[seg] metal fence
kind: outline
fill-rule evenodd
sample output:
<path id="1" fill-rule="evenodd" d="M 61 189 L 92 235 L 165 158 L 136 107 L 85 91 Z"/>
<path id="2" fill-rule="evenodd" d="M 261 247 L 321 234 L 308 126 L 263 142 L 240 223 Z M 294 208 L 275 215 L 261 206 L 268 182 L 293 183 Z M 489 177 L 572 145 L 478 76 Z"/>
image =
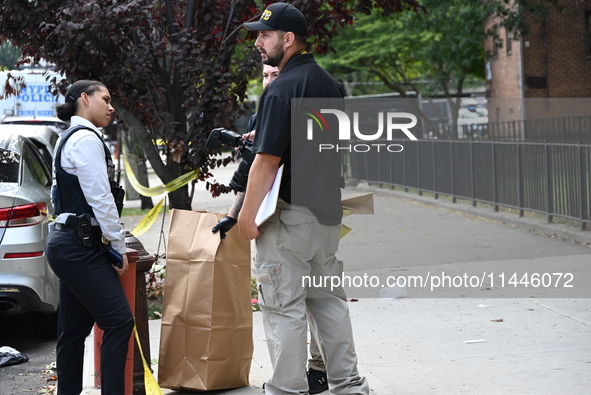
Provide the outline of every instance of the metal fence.
<path id="1" fill-rule="evenodd" d="M 458 127 L 458 135 L 460 139 L 476 139 L 512 141 L 563 142 L 572 143 L 580 143 L 587 144 L 591 143 L 591 117 L 580 117 L 569 117 L 533 120 L 525 120 L 498 122 L 490 122 L 486 124 L 478 124 L 462 125 Z M 446 136 L 452 136 L 450 126 L 444 127 L 439 127 L 445 131 Z"/>
<path id="2" fill-rule="evenodd" d="M 418 190 L 419 193 L 428 192 L 452 197 L 454 202 L 459 198 L 471 200 L 474 206 L 478 202 L 492 204 L 496 212 L 502 206 L 519 210 L 519 215 L 523 216 L 525 210 L 547 215 L 549 222 L 558 217 L 579 221 L 582 231 L 591 221 L 591 145 L 579 144 L 458 140 L 377 141 L 370 145 L 354 142 L 343 149 L 348 176 L 357 180 Z"/>

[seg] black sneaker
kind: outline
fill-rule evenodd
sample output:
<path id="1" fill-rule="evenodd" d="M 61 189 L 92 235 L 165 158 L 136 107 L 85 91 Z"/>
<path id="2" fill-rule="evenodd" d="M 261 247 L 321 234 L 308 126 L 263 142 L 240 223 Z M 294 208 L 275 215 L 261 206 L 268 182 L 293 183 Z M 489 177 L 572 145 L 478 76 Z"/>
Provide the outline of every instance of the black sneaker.
<path id="1" fill-rule="evenodd" d="M 309 394 L 318 394 L 329 389 L 328 385 L 326 372 L 311 369 L 307 372 L 307 376 L 309 387 Z"/>

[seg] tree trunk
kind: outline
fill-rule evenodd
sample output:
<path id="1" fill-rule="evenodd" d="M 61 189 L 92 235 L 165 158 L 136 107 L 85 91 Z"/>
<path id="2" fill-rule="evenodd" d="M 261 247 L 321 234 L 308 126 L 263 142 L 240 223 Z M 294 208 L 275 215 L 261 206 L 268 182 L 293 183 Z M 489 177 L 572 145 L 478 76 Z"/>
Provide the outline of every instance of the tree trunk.
<path id="1" fill-rule="evenodd" d="M 186 185 L 168 194 L 169 200 L 169 206 L 171 209 L 174 208 L 188 210 L 192 210 L 191 203 L 189 197 L 187 184 Z"/>
<path id="2" fill-rule="evenodd" d="M 121 131 L 120 145 L 119 147 L 120 151 L 120 155 L 127 160 L 132 171 L 136 175 L 138 175 L 138 168 L 137 163 L 139 159 L 138 155 L 134 152 L 134 148 L 132 138 L 131 139 L 132 134 L 127 127 L 123 127 Z M 126 195 L 126 200 L 138 200 L 140 197 L 139 193 L 135 190 L 131 184 L 130 185 L 129 178 L 127 172 L 124 172 L 125 187 Z M 125 150 L 123 149 L 125 144 Z M 145 184 L 141 184 L 144 185 L 148 186 Z"/>
<path id="3" fill-rule="evenodd" d="M 165 184 L 182 175 L 181 170 L 178 164 L 169 159 L 165 165 L 160 154 L 155 146 L 147 129 L 140 120 L 122 106 L 117 100 L 113 100 L 112 104 L 115 109 L 118 116 L 128 125 L 129 129 L 134 135 L 139 143 L 144 154 L 148 160 L 159 179 Z M 184 186 L 174 191 L 169 193 L 169 208 L 174 208 L 190 210 L 191 204 L 188 193 L 188 187 Z"/>
<path id="4" fill-rule="evenodd" d="M 147 166 L 147 162 L 141 148 L 133 131 L 129 130 L 122 135 L 127 148 L 126 153 L 128 161 L 139 183 L 144 186 L 149 187 L 149 183 Z M 141 210 L 154 208 L 154 205 L 151 197 L 142 195 L 133 189 L 130 184 L 130 188 L 126 188 L 129 200 L 141 200 Z"/>

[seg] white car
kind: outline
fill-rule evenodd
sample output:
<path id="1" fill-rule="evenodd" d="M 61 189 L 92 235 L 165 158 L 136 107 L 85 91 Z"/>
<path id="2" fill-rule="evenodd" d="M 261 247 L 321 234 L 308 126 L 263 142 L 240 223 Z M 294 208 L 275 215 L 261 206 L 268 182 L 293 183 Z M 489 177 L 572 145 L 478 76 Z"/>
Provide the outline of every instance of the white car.
<path id="1" fill-rule="evenodd" d="M 8 133 L 17 134 L 29 138 L 35 145 L 40 152 L 47 163 L 49 168 L 51 169 L 54 153 L 59 135 L 53 127 L 41 125 L 22 124 L 0 124 L 0 133 Z"/>
<path id="2" fill-rule="evenodd" d="M 24 313 L 33 313 L 36 319 L 35 330 L 40 337 L 55 337 L 57 330 L 57 315 L 59 300 L 58 279 L 48 264 L 45 253 L 45 242 L 48 235 L 48 224 L 53 212 L 50 197 L 50 191 L 52 179 L 48 164 L 31 140 L 12 131 L 0 131 L 0 315 L 14 315 Z"/>

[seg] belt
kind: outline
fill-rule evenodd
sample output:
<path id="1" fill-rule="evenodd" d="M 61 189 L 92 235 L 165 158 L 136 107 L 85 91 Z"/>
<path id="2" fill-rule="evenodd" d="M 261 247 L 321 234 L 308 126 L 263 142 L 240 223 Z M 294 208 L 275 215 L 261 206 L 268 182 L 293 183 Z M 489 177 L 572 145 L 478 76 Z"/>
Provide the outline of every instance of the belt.
<path id="1" fill-rule="evenodd" d="M 79 225 L 71 225 L 59 223 L 55 223 L 55 229 L 58 231 L 62 231 L 67 232 L 73 234 L 80 245 L 84 245 L 88 247 L 92 245 L 100 246 L 102 242 L 102 235 L 100 229 L 100 227 L 96 227 L 88 225 L 87 230 L 91 233 L 84 234 L 79 227 Z"/>
<path id="2" fill-rule="evenodd" d="M 65 231 L 71 232 L 76 231 L 78 225 L 67 224 L 59 223 L 56 222 L 55 224 L 55 228 L 56 230 Z M 92 225 L 92 229 L 101 229 L 99 228 L 101 227 Z"/>
<path id="3" fill-rule="evenodd" d="M 86 214 L 80 214 L 78 215 L 70 213 L 60 213 L 56 219 L 56 223 L 60 223 L 75 226 L 81 223 L 89 223 L 93 226 L 100 226 L 98 222 L 95 218 L 90 215 Z"/>
<path id="4" fill-rule="evenodd" d="M 55 223 L 55 229 L 61 231 L 63 231 L 76 234 L 77 230 L 77 226 L 75 225 L 68 225 L 59 223 Z"/>

